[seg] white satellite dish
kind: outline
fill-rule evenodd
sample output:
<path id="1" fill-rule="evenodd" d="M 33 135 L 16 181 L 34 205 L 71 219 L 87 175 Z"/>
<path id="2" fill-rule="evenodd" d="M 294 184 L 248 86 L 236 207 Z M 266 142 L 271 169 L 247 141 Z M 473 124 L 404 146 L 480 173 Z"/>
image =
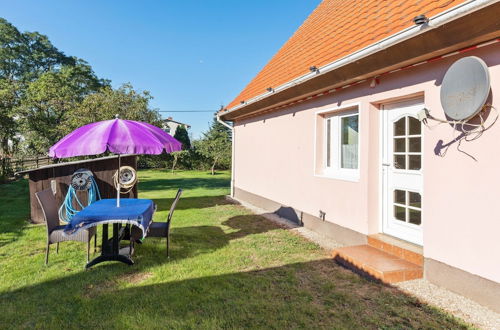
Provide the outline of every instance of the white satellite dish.
<path id="1" fill-rule="evenodd" d="M 447 116 L 454 120 L 460 121 L 469 119 L 476 115 L 483 107 L 490 93 L 490 79 L 487 64 L 481 59 L 474 56 L 462 58 L 453 63 L 447 71 L 442 81 L 440 96 L 442 106 Z"/>

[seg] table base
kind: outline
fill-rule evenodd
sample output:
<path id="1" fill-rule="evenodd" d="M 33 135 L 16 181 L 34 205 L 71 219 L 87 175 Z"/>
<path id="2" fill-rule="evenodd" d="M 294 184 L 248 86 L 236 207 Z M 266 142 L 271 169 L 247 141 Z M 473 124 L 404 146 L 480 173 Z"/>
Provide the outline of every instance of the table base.
<path id="1" fill-rule="evenodd" d="M 111 261 L 118 261 L 133 266 L 134 262 L 131 258 L 134 252 L 133 241 L 130 241 L 129 246 L 120 248 L 120 240 L 122 240 L 126 234 L 130 237 L 130 225 L 122 228 L 122 224 L 114 223 L 113 226 L 113 237 L 110 239 L 108 239 L 108 224 L 103 224 L 102 242 L 101 251 L 101 255 L 88 262 L 85 267 L 87 269 L 93 266 L 102 262 Z"/>
<path id="2" fill-rule="evenodd" d="M 89 268 L 99 263 L 109 261 L 119 261 L 126 264 L 130 265 L 134 265 L 134 261 L 132 259 L 125 255 L 113 255 L 105 256 L 107 255 L 102 255 L 95 258 L 88 263 L 86 264 L 85 268 Z"/>

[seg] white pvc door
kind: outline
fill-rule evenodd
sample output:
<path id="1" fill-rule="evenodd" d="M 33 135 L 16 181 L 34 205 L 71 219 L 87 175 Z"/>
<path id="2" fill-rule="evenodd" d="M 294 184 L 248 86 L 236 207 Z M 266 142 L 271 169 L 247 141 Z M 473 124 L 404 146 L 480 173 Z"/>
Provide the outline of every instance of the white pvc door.
<path id="1" fill-rule="evenodd" d="M 417 244 L 422 245 L 422 224 L 424 220 L 422 216 L 422 187 L 423 183 L 422 172 L 422 166 L 423 130 L 422 125 L 417 118 L 417 113 L 425 107 L 420 99 L 384 105 L 382 113 L 383 120 L 382 137 L 382 162 L 383 177 L 382 181 L 383 199 L 383 232 L 407 241 Z"/>

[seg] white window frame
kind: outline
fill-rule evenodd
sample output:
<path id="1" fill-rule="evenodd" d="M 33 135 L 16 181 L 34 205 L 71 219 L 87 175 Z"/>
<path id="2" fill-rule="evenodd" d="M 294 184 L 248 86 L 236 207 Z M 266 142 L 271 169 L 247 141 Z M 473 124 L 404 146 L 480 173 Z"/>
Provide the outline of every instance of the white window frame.
<path id="1" fill-rule="evenodd" d="M 315 173 L 315 176 L 349 181 L 358 182 L 360 177 L 361 157 L 361 123 L 360 104 L 351 104 L 340 107 L 331 108 L 316 112 L 316 115 L 322 117 L 323 135 L 316 138 L 323 138 L 323 150 L 317 150 L 322 153 L 321 173 Z M 356 169 L 347 169 L 341 167 L 341 135 L 342 133 L 340 127 L 342 118 L 353 116 L 358 115 L 358 146 L 357 150 L 358 156 L 358 163 Z M 329 167 L 327 163 L 328 145 L 327 141 L 328 130 L 327 126 L 329 122 L 331 123 L 330 156 L 331 162 Z"/>

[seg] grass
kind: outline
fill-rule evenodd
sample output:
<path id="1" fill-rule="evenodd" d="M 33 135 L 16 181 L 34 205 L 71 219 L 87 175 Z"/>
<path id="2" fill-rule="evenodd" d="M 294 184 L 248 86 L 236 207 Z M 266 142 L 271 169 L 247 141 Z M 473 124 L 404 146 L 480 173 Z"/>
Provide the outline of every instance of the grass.
<path id="1" fill-rule="evenodd" d="M 0 186 L 0 328 L 175 328 L 190 329 L 223 328 L 308 328 L 349 329 L 370 328 L 374 329 L 407 328 L 468 328 L 465 324 L 388 286 L 366 280 L 336 265 L 329 257 L 328 253 L 309 241 L 236 205 L 229 204 L 223 196 L 229 192 L 229 173 L 211 176 L 203 172 L 180 172 L 174 175 L 164 171 L 140 171 L 140 197 L 154 199 L 159 207 L 154 220 L 163 221 L 178 186 L 186 189 L 173 219 L 171 259 L 165 258 L 165 241 L 151 238 L 137 248 L 135 257 L 136 265 L 130 267 L 120 263 L 103 263 L 87 271 L 83 270 L 85 255 L 84 244 L 71 242 L 61 244 L 59 255 L 52 249 L 48 267 L 44 266 L 45 227 L 28 224 L 29 206 L 27 195 L 27 182 L 23 180 Z"/>

